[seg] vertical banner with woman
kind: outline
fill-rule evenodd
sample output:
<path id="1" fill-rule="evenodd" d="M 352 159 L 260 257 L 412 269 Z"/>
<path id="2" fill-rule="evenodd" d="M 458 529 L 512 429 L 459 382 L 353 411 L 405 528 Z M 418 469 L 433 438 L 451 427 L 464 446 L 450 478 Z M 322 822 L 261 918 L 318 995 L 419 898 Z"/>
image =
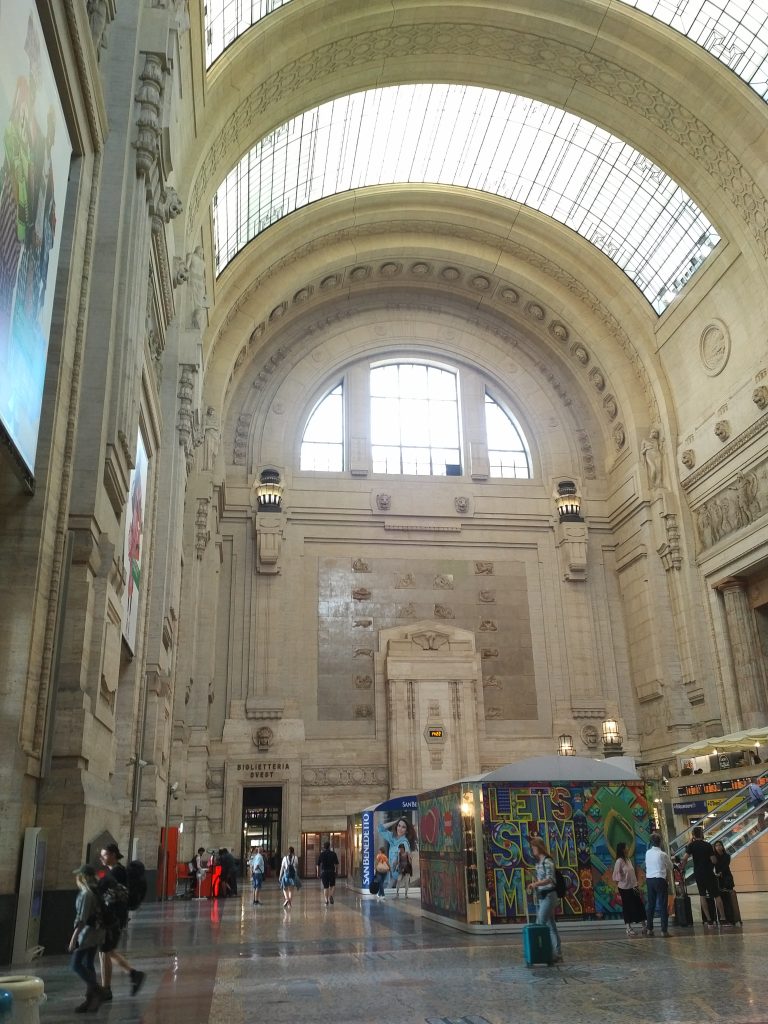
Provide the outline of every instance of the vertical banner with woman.
<path id="1" fill-rule="evenodd" d="M 368 890 L 375 879 L 384 888 L 398 888 L 398 880 L 404 889 L 419 884 L 418 833 L 418 801 L 414 796 L 397 797 L 363 811 L 361 815 L 361 840 L 360 863 L 355 865 L 355 871 L 360 870 L 360 880 L 363 890 Z M 376 857 L 380 854 L 386 858 L 390 870 L 382 877 L 375 872 Z M 410 872 L 407 882 L 403 875 L 409 868 Z"/>
<path id="2" fill-rule="evenodd" d="M 72 147 L 34 0 L 16 0 L 0 4 L 0 37 L 4 53 L 0 66 L 0 131 L 2 135 L 2 163 L 0 171 L 0 382 L 0 426 L 32 477 L 35 463 L 63 213 Z"/>

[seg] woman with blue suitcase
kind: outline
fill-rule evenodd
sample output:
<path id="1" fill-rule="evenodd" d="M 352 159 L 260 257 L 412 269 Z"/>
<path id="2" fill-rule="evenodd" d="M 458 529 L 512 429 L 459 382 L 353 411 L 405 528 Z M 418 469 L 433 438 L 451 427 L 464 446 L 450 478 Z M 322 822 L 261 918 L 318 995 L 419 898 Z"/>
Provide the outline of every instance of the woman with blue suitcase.
<path id="1" fill-rule="evenodd" d="M 559 898 L 556 891 L 555 870 L 554 863 L 547 850 L 544 840 L 537 836 L 529 838 L 529 844 L 536 861 L 536 879 L 528 885 L 528 891 L 536 894 L 538 899 L 537 920 L 537 926 L 548 925 L 551 938 L 552 952 L 552 962 L 562 961 L 561 944 L 555 920 L 555 915 Z"/>

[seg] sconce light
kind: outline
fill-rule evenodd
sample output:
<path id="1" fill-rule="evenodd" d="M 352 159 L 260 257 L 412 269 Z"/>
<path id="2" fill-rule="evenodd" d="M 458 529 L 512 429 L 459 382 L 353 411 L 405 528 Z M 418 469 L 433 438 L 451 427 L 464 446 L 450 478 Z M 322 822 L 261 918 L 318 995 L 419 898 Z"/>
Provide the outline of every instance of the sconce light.
<path id="1" fill-rule="evenodd" d="M 561 734 L 558 738 L 558 754 L 562 756 L 571 756 L 575 755 L 572 736 L 568 734 Z"/>
<path id="2" fill-rule="evenodd" d="M 614 720 L 609 719 L 602 722 L 601 731 L 605 757 L 614 756 L 621 756 L 623 753 L 623 738 L 619 732 L 619 728 L 618 723 Z"/>
<path id="3" fill-rule="evenodd" d="M 460 808 L 461 812 L 463 816 L 471 816 L 474 811 L 474 800 L 472 791 L 464 792 Z"/>
<path id="4" fill-rule="evenodd" d="M 575 482 L 571 480 L 562 480 L 557 485 L 556 506 L 560 522 L 583 522 L 581 514 L 581 502 Z"/>
<path id="5" fill-rule="evenodd" d="M 284 488 L 278 470 L 267 468 L 260 473 L 259 482 L 256 486 L 257 508 L 259 512 L 280 512 L 282 509 L 281 505 Z"/>

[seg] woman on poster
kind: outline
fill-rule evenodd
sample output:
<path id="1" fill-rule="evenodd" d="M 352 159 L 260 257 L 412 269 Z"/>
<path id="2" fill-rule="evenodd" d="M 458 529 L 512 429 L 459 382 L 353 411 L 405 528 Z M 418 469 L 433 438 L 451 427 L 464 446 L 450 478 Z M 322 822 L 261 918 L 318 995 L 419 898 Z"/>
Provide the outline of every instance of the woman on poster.
<path id="1" fill-rule="evenodd" d="M 410 820 L 402 815 L 393 821 L 389 822 L 381 822 L 378 827 L 378 833 L 380 837 L 387 845 L 391 876 L 396 887 L 399 876 L 398 860 L 400 846 L 403 845 L 411 863 L 413 874 L 417 874 L 414 856 L 417 850 L 417 837 L 415 828 Z"/>

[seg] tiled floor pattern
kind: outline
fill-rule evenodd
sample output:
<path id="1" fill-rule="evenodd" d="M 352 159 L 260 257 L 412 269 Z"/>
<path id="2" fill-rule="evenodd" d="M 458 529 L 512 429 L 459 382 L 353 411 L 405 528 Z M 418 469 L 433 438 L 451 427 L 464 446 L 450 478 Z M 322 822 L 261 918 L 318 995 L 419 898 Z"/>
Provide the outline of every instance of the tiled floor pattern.
<path id="1" fill-rule="evenodd" d="M 339 888 L 335 906 L 324 908 L 315 882 L 304 886 L 291 911 L 282 911 L 277 888 L 265 889 L 265 906 L 251 907 L 249 893 L 239 899 L 144 905 L 131 923 L 125 954 L 149 976 L 138 997 L 130 998 L 127 976 L 116 970 L 113 1002 L 80 1019 L 71 1012 L 81 997 L 82 985 L 69 971 L 65 957 L 48 957 L 34 965 L 34 972 L 44 979 L 48 1000 L 41 1008 L 41 1024 L 97 1019 L 104 1024 L 219 1024 L 323 1022 L 331 1024 L 540 1024 L 620 1024 L 711 1024 L 768 1024 L 765 948 L 768 935 L 768 896 L 741 897 L 745 928 L 708 934 L 699 926 L 668 939 L 628 939 L 616 925 L 574 926 L 563 930 L 564 963 L 551 967 L 525 968 L 519 934 L 472 936 L 421 918 L 417 900 L 376 902 Z"/>

